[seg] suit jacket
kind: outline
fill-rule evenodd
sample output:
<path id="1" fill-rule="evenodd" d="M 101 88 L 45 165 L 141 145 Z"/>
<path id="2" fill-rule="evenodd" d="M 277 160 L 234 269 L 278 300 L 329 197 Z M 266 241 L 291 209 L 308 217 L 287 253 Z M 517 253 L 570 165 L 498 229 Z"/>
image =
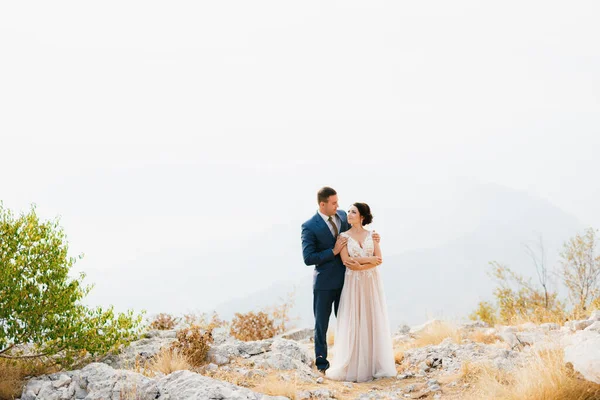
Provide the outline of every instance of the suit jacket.
<path id="1" fill-rule="evenodd" d="M 337 256 L 333 254 L 333 248 L 335 244 L 335 239 L 328 226 L 319 213 L 317 212 L 312 218 L 302 224 L 302 229 L 301 233 L 303 257 L 304 261 L 307 266 L 315 265 L 313 280 L 313 290 L 330 290 L 341 289 L 343 286 L 346 267 L 343 264 L 339 253 Z M 337 214 L 341 221 L 340 234 L 349 229 L 346 213 L 338 209 Z"/>

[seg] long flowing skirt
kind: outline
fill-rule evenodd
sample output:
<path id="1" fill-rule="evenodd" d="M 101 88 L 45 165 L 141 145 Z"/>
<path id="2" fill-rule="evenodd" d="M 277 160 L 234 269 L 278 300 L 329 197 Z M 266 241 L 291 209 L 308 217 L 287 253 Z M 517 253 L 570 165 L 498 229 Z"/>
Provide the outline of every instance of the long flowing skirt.
<path id="1" fill-rule="evenodd" d="M 393 347 L 383 286 L 377 267 L 366 271 L 357 271 L 347 270 L 339 306 L 336 324 L 335 340 L 332 352 L 332 360 L 330 368 L 326 371 L 326 376 L 335 380 L 359 382 L 364 382 L 380 377 L 391 377 L 396 375 Z"/>

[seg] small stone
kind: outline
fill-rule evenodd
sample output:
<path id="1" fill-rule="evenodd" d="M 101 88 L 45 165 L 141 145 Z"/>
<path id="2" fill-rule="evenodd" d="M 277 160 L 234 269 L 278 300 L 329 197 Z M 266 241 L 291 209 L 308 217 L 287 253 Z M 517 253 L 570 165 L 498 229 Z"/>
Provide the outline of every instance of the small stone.
<path id="1" fill-rule="evenodd" d="M 316 381 L 318 384 L 322 384 L 324 382 L 324 378 L 323 377 L 319 377 Z"/>
<path id="2" fill-rule="evenodd" d="M 344 382 L 343 385 L 348 388 L 352 388 L 355 386 L 350 382 Z"/>
<path id="3" fill-rule="evenodd" d="M 437 380 L 433 379 L 431 379 L 427 381 L 427 385 L 430 386 L 437 385 L 439 384 Z"/>
<path id="4" fill-rule="evenodd" d="M 436 384 L 429 386 L 429 390 L 433 392 L 440 391 L 441 389 L 440 385 L 439 384 Z"/>
<path id="5" fill-rule="evenodd" d="M 207 365 L 206 370 L 209 371 L 214 371 L 218 370 L 218 365 L 214 364 L 215 363 L 211 363 Z"/>
<path id="6" fill-rule="evenodd" d="M 216 354 L 213 356 L 213 360 L 217 365 L 221 365 L 228 364 L 230 360 L 226 357 L 222 355 L 218 354 Z"/>

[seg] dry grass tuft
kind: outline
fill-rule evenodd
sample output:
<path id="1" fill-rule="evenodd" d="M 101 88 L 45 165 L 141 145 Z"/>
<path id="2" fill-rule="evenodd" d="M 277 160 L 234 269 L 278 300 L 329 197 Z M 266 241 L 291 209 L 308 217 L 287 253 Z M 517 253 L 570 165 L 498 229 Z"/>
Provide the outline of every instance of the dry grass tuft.
<path id="1" fill-rule="evenodd" d="M 188 313 L 184 315 L 184 320 L 183 325 L 186 327 L 194 326 L 198 326 L 205 330 L 212 330 L 216 328 L 222 327 L 226 327 L 229 323 L 226 321 L 221 319 L 215 311 L 210 317 L 205 313 Z"/>
<path id="2" fill-rule="evenodd" d="M 177 332 L 177 340 L 172 344 L 171 349 L 179 352 L 186 357 L 187 361 L 193 366 L 197 367 L 206 363 L 206 360 L 211 343 L 213 343 L 212 331 L 203 329 L 199 326 L 193 325 L 188 328 L 184 328 Z"/>
<path id="3" fill-rule="evenodd" d="M 294 380 L 286 381 L 276 376 L 269 376 L 251 390 L 268 395 L 273 396 L 282 396 L 287 397 L 292 400 L 296 400 L 296 394 L 299 389 L 297 382 Z"/>
<path id="4" fill-rule="evenodd" d="M 230 334 L 239 340 L 246 341 L 250 341 L 267 339 L 273 337 L 277 332 L 274 321 L 269 314 L 261 311 L 256 313 L 250 312 L 244 314 L 240 313 L 236 313 L 231 323 Z"/>
<path id="5" fill-rule="evenodd" d="M 0 358 L 0 400 L 11 400 L 20 397 L 25 383 L 25 377 L 32 376 L 37 376 L 57 372 L 57 367 L 46 365 L 40 360 L 12 360 Z"/>
<path id="6" fill-rule="evenodd" d="M 397 350 L 395 350 L 394 355 L 395 363 L 399 365 L 400 364 L 401 364 L 404 358 L 404 351 L 399 349 Z"/>
<path id="7" fill-rule="evenodd" d="M 458 377 L 461 382 L 472 384 L 478 382 L 481 376 L 492 376 L 499 382 L 508 382 L 507 373 L 494 367 L 493 365 L 483 362 L 474 362 L 466 360 L 462 362 Z"/>
<path id="8" fill-rule="evenodd" d="M 22 389 L 24 383 L 23 379 L 25 375 L 24 374 L 21 367 L 7 360 L 0 359 L 0 400 L 11 400 L 15 398 L 20 397 Z"/>
<path id="9" fill-rule="evenodd" d="M 447 338 L 449 338 L 456 343 L 460 343 L 462 339 L 462 336 L 458 328 L 449 323 L 441 321 L 437 321 L 429 325 L 423 330 L 416 334 L 416 338 L 411 347 L 423 347 L 431 345 L 437 345 Z"/>
<path id="10" fill-rule="evenodd" d="M 150 324 L 150 329 L 163 330 L 171 330 L 175 328 L 181 319 L 175 317 L 170 314 L 164 313 L 160 313 L 154 317 Z"/>
<path id="11" fill-rule="evenodd" d="M 578 378 L 571 368 L 564 363 L 563 350 L 548 350 L 532 354 L 531 360 L 526 365 L 508 373 L 489 367 L 480 367 L 472 372 L 464 374 L 475 383 L 475 388 L 468 399 L 480 399 L 519 400 L 525 399 L 532 400 L 596 400 L 600 398 L 600 385 Z"/>
<path id="12" fill-rule="evenodd" d="M 179 370 L 192 370 L 193 367 L 186 356 L 181 350 L 168 348 L 163 348 L 159 353 L 155 355 L 149 363 L 148 367 L 151 371 L 164 373 L 166 375 Z"/>
<path id="13" fill-rule="evenodd" d="M 491 344 L 496 343 L 496 342 L 501 340 L 497 335 L 493 334 L 488 334 L 482 331 L 478 330 L 472 332 L 467 335 L 467 339 L 477 342 L 487 344 Z"/>

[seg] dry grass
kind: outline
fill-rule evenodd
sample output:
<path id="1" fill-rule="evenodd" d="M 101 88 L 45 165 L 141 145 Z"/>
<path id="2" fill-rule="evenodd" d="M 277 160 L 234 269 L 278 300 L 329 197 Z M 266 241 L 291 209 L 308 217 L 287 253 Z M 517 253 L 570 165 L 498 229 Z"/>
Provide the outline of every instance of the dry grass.
<path id="1" fill-rule="evenodd" d="M 56 367 L 45 365 L 41 360 L 19 361 L 11 360 L 0 358 L 0 400 L 12 400 L 21 396 L 21 393 L 25 382 L 24 378 L 28 376 L 37 376 L 57 372 Z"/>
<path id="2" fill-rule="evenodd" d="M 213 342 L 212 330 L 203 330 L 201 326 L 194 325 L 182 329 L 177 332 L 177 341 L 173 342 L 170 349 L 181 352 L 181 354 L 185 355 L 190 364 L 197 367 L 205 364 L 210 347 Z"/>
<path id="3" fill-rule="evenodd" d="M 0 400 L 11 400 L 15 398 L 20 397 L 22 389 L 24 375 L 22 370 L 18 365 L 14 365 L 10 362 L 2 359 L 0 359 Z"/>
<path id="4" fill-rule="evenodd" d="M 437 345 L 447 338 L 449 338 L 456 343 L 460 343 L 462 339 L 461 331 L 453 325 L 449 323 L 441 321 L 436 321 L 428 326 L 417 334 L 415 340 L 410 347 L 423 347 L 431 345 Z"/>
<path id="5" fill-rule="evenodd" d="M 472 371 L 466 371 L 465 376 L 470 380 L 475 382 L 475 388 L 467 399 L 531 400 L 596 400 L 600 398 L 600 385 L 581 379 L 564 362 L 563 351 L 559 349 L 540 352 L 533 354 L 529 363 L 508 373 L 504 373 L 494 368 L 484 366 L 470 367 Z"/>
<path id="6" fill-rule="evenodd" d="M 497 335 L 493 334 L 488 334 L 482 331 L 478 330 L 477 330 L 468 334 L 466 338 L 475 342 L 477 342 L 487 344 L 491 344 L 495 343 L 500 340 L 501 340 Z"/>
<path id="7" fill-rule="evenodd" d="M 164 348 L 149 362 L 148 367 L 151 371 L 163 373 L 167 375 L 175 371 L 182 370 L 192 370 L 193 368 L 187 357 L 180 350 L 167 348 Z"/>
<path id="8" fill-rule="evenodd" d="M 507 374 L 488 363 L 482 362 L 474 362 L 465 360 L 462 363 L 457 379 L 464 383 L 472 384 L 478 382 L 481 376 L 485 375 L 489 376 L 493 376 L 496 381 L 501 382 L 507 382 Z"/>
<path id="9" fill-rule="evenodd" d="M 177 326 L 181 319 L 177 318 L 170 314 L 164 313 L 160 313 L 153 318 L 150 322 L 149 328 L 159 330 L 172 330 Z"/>
<path id="10" fill-rule="evenodd" d="M 272 396 L 282 396 L 287 397 L 292 400 L 296 400 L 296 394 L 299 389 L 297 382 L 293 380 L 286 381 L 276 376 L 269 376 L 256 386 L 251 389 L 257 392 Z"/>
<path id="11" fill-rule="evenodd" d="M 404 358 L 404 351 L 400 349 L 396 350 L 395 349 L 394 355 L 395 363 L 397 364 L 401 364 Z"/>
<path id="12" fill-rule="evenodd" d="M 142 394 L 138 392 L 138 389 L 137 384 L 133 384 L 135 385 L 128 385 L 124 387 L 121 387 L 119 394 L 119 400 L 143 400 L 144 398 Z"/>
<path id="13" fill-rule="evenodd" d="M 230 325 L 230 334 L 237 339 L 243 341 L 251 341 L 268 339 L 276 335 L 277 331 L 274 320 L 272 318 L 268 313 L 260 311 L 261 312 L 236 313 Z"/>

